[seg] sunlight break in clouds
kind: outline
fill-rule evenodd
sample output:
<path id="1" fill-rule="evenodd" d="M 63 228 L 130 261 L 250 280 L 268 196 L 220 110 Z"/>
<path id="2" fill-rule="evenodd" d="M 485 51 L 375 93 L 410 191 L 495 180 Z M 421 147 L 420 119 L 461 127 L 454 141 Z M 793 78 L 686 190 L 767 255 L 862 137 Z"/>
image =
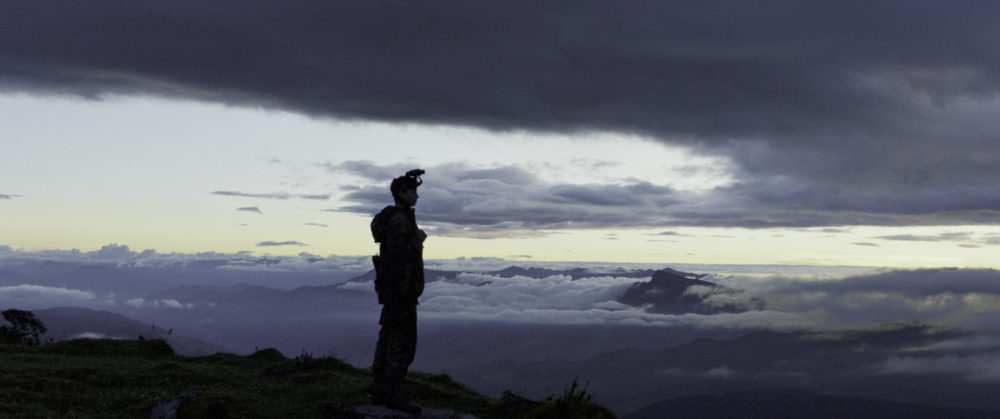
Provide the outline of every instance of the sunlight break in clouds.
<path id="1" fill-rule="evenodd" d="M 565 136 L 519 133 L 486 133 L 470 129 L 327 123 L 282 113 L 216 108 L 210 105 L 143 99 L 122 99 L 85 105 L 45 101 L 53 113 L 83 116 L 108 132 L 78 127 L 101 168 L 136 175 L 110 179 L 101 170 L 91 173 L 101 178 L 86 181 L 89 171 L 72 170 L 77 164 L 42 150 L 59 146 L 60 132 L 45 133 L 43 122 L 28 125 L 42 128 L 37 167 L 22 167 L 15 172 L 39 175 L 11 178 L 51 193 L 6 201 L 0 221 L 9 245 L 35 250 L 76 247 L 88 251 L 114 241 L 160 252 L 246 252 L 295 255 L 301 246 L 256 246 L 263 241 L 296 241 L 321 254 L 362 255 L 372 252 L 367 224 L 375 208 L 389 204 L 384 179 L 376 179 L 375 172 L 355 177 L 345 164 L 371 158 L 369 147 L 331 142 L 329 138 L 362 138 L 375 149 L 399 149 L 401 143 L 420 142 L 421 148 L 406 149 L 412 160 L 434 169 L 418 211 L 421 224 L 430 228 L 434 242 L 427 250 L 430 258 L 489 257 L 530 254 L 537 261 L 599 260 L 621 262 L 756 263 L 889 266 L 994 266 L 997 228 L 993 226 L 931 227 L 884 227 L 840 226 L 823 235 L 806 228 L 669 227 L 670 236 L 644 236 L 668 229 L 647 226 L 688 222 L 727 209 L 730 160 L 686 157 L 684 153 L 635 137 L 600 133 L 578 141 Z M 226 132 L 234 126 L 245 149 L 191 140 L 181 148 L 204 146 L 202 154 L 193 156 L 162 145 L 123 146 L 113 139 L 121 114 L 153 128 L 167 145 L 173 136 L 198 139 L 197 128 Z M 329 200 L 210 195 L 212 190 L 278 192 L 306 195 L 332 194 Z M 879 238 L 905 235 L 934 237 L 945 231 L 976 231 L 965 241 L 898 241 Z M 159 189 L 150 189 L 135 182 L 147 176 L 130 162 L 149 160 L 150 152 L 160 157 L 140 167 L 166 174 L 172 184 L 153 176 Z M 530 183 L 507 189 L 479 190 L 477 184 L 514 182 L 518 171 L 529 174 Z M 80 192 L 87 189 L 119 198 L 89 205 Z M 391 177 L 390 169 L 410 166 L 395 159 L 368 163 Z M 295 132 L 287 146 L 272 144 L 273 130 Z M 662 207 L 658 191 L 670 191 L 683 202 Z M 35 156 L 26 143 L 14 143 L 14 154 Z M 75 208 L 72 216 L 42 216 L 60 208 Z M 159 126 L 145 115 L 161 115 L 174 128 Z M 18 169 L 19 160 L 0 165 L 0 171 Z M 55 185 L 44 182 L 51 176 L 74 181 Z M 512 212 L 505 213 L 489 202 L 506 202 Z M 451 150 L 469 160 L 460 163 L 442 150 Z M 604 239 L 609 232 L 618 235 L 614 244 Z M 264 213 L 232 210 L 257 207 Z M 719 187 L 716 200 L 704 196 Z M 329 229 L 309 228 L 309 223 L 326 225 Z M 264 156 L 282 156 L 279 164 Z M 363 197 L 356 202 L 343 199 L 348 196 Z M 13 121 L 32 121 L 22 114 Z M 640 192 L 636 199 L 629 198 L 630 191 Z M 880 246 L 857 246 L 860 241 Z M 365 168 L 353 163 L 355 172 Z M 183 174 L 173 167 L 184 165 Z M 544 224 L 555 230 L 537 229 Z"/>
<path id="2" fill-rule="evenodd" d="M 294 247 L 262 249 L 255 244 L 278 237 L 338 254 L 359 255 L 369 251 L 363 219 L 376 200 L 365 187 L 333 180 L 322 167 L 367 160 L 382 168 L 466 166 L 465 173 L 503 169 L 496 177 L 438 185 L 439 209 L 427 218 L 442 217 L 436 257 L 528 255 L 547 260 L 650 261 L 665 254 L 685 262 L 852 264 L 887 266 L 995 266 L 995 238 L 902 248 L 902 240 L 852 238 L 843 245 L 797 252 L 804 240 L 741 241 L 712 248 L 677 235 L 678 245 L 647 250 L 645 244 L 619 237 L 623 250 L 559 253 L 547 234 L 560 233 L 596 249 L 610 236 L 588 237 L 587 229 L 718 229 L 745 239 L 755 230 L 907 226 L 992 228 L 1000 221 L 1000 146 L 996 121 L 1000 111 L 1000 75 L 993 37 L 1000 7 L 988 1 L 961 8 L 946 2 L 767 2 L 752 8 L 744 2 L 647 2 L 622 5 L 583 0 L 574 8 L 535 2 L 494 4 L 454 1 L 382 3 L 309 2 L 290 6 L 249 0 L 220 0 L 183 6 L 111 0 L 90 4 L 60 0 L 12 3 L 1 11 L 11 24 L 0 26 L 0 105 L 7 117 L 0 136 L 13 139 L 0 155 L 3 196 L 23 195 L 31 199 L 1 199 L 6 244 L 36 250 L 73 247 L 88 250 L 112 241 L 161 251 L 294 252 Z M 329 225 L 336 235 L 314 229 L 293 229 L 309 221 Z M 517 170 L 536 176 L 526 184 L 501 175 Z M 266 215 L 231 210 L 261 205 L 267 200 Z M 741 249 L 765 247 L 769 250 L 747 257 Z"/>
<path id="3" fill-rule="evenodd" d="M 387 8 L 377 4 L 308 3 L 291 7 L 223 1 L 188 8 L 150 7 L 114 1 L 82 9 L 71 2 L 54 9 L 28 2 L 5 10 L 15 24 L 3 26 L 0 39 L 17 40 L 1 44 L 0 81 L 6 91 L 99 98 L 150 95 L 280 110 L 342 120 L 477 128 L 497 132 L 523 131 L 581 136 L 595 132 L 630 133 L 732 161 L 736 182 L 720 191 L 721 206 L 749 213 L 718 213 L 692 220 L 696 225 L 882 225 L 944 223 L 991 224 L 997 220 L 998 186 L 988 173 L 997 173 L 996 116 L 1000 107 L 995 58 L 989 36 L 1000 10 L 989 3 L 967 8 L 941 3 L 828 4 L 815 3 L 748 8 L 742 4 L 638 3 L 623 7 L 587 1 L 569 11 L 559 6 L 533 3 L 493 5 L 449 1 L 446 8 L 413 1 Z M 153 20 L 160 30 L 149 32 L 134 23 Z M 263 51 L 254 61 L 233 51 Z M 313 25 L 314 19 L 328 19 L 337 25 Z M 107 39 L 126 40 L 108 49 Z M 163 46 L 150 55 L 149 45 Z M 444 20 L 450 25 L 425 25 Z"/>

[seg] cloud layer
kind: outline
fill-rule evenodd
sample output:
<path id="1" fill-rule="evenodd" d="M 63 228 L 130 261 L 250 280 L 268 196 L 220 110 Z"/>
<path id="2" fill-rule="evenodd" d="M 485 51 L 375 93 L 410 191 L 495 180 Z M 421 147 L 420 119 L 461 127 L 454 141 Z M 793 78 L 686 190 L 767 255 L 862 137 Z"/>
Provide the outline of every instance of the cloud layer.
<path id="1" fill-rule="evenodd" d="M 129 246 L 111 243 L 96 251 L 84 252 L 76 249 L 68 250 L 22 251 L 14 249 L 9 246 L 0 245 L 0 268 L 7 264 L 15 265 L 27 261 L 51 261 L 90 264 L 109 264 L 126 267 L 145 267 L 149 268 L 191 266 L 217 267 L 227 269 L 256 269 L 294 271 L 358 271 L 371 269 L 370 256 L 341 256 L 333 255 L 323 256 L 302 252 L 295 256 L 255 256 L 246 252 L 232 253 L 205 252 L 197 253 L 162 253 L 149 249 L 139 252 L 131 250 Z M 293 245 L 297 242 L 272 242 L 276 245 Z"/>
<path id="2" fill-rule="evenodd" d="M 930 269 L 926 270 L 901 270 L 865 275 L 849 276 L 841 279 L 807 280 L 785 277 L 774 277 L 763 280 L 744 280 L 740 286 L 748 291 L 736 296 L 744 299 L 756 296 L 767 300 L 769 310 L 792 313 L 815 328 L 826 328 L 867 326 L 888 323 L 923 323 L 948 327 L 990 330 L 1000 330 L 1000 271 L 968 269 Z"/>
<path id="3" fill-rule="evenodd" d="M 420 305 L 422 318 L 445 320 L 470 320 L 540 324 L 594 324 L 660 326 L 690 326 L 704 328 L 833 331 L 849 328 L 875 328 L 890 324 L 925 324 L 939 327 L 994 332 L 1000 330 L 1000 271 L 942 269 L 938 270 L 893 271 L 881 273 L 819 279 L 813 277 L 791 276 L 704 278 L 731 287 L 728 292 L 706 292 L 705 303 L 723 306 L 759 306 L 760 301 L 767 302 L 764 310 L 706 315 L 686 314 L 676 315 L 647 313 L 644 309 L 621 304 L 615 300 L 637 279 L 608 276 L 573 280 L 570 276 L 552 276 L 539 279 L 521 276 L 505 278 L 491 275 L 465 273 L 453 281 L 444 280 L 428 283 Z M 345 287 L 372 292 L 371 283 L 347 283 Z M 695 293 L 708 291 L 704 289 L 688 289 Z"/>
<path id="4" fill-rule="evenodd" d="M 194 305 L 190 303 L 186 304 L 182 303 L 175 299 L 161 299 L 157 300 L 155 299 L 149 300 L 142 298 L 135 298 L 124 301 L 123 305 L 135 308 L 152 308 L 189 309 L 194 307 Z"/>
<path id="5" fill-rule="evenodd" d="M 257 246 L 264 247 L 270 247 L 291 246 L 307 246 L 307 244 L 296 241 L 263 241 L 258 243 L 257 242 Z"/>
<path id="6" fill-rule="evenodd" d="M 427 168 L 424 185 L 420 189 L 420 221 L 438 227 L 437 234 L 487 237 L 491 234 L 537 234 L 534 229 L 586 228 L 616 226 L 645 226 L 671 222 L 671 209 L 681 204 L 679 193 L 669 188 L 641 181 L 621 185 L 605 184 L 571 185 L 545 182 L 533 173 L 513 165 L 485 169 L 457 163 Z M 406 171 L 400 166 L 383 166 L 368 162 L 351 161 L 327 167 L 329 171 L 346 172 L 363 179 L 370 184 L 348 191 L 344 199 L 358 204 L 342 206 L 339 211 L 373 214 L 392 201 L 387 185 L 388 181 Z"/>
<path id="7" fill-rule="evenodd" d="M 832 202 L 848 196 L 822 198 L 827 204 L 811 204 L 813 193 L 803 186 L 793 187 L 790 183 L 770 185 L 771 192 L 749 193 L 747 187 L 737 185 L 705 191 L 677 190 L 638 179 L 625 179 L 612 183 L 571 184 L 550 182 L 516 164 L 485 168 L 464 163 L 447 163 L 428 168 L 420 189 L 419 222 L 437 227 L 436 234 L 486 238 L 491 237 L 541 234 L 540 230 L 592 228 L 687 226 L 766 227 L 783 226 L 806 227 L 828 225 L 870 224 L 877 225 L 933 224 L 955 222 L 987 222 L 991 216 L 989 211 L 979 213 L 975 220 L 931 211 L 923 214 L 916 213 L 920 203 L 909 207 L 872 209 L 867 212 L 838 208 Z M 383 165 L 365 161 L 348 161 L 324 166 L 329 172 L 357 176 L 362 182 L 346 191 L 343 199 L 353 203 L 334 209 L 368 215 L 376 213 L 391 200 L 387 184 L 410 168 L 403 165 Z M 959 240 L 976 238 L 968 245 L 988 245 L 1000 243 L 996 237 L 957 232 L 934 236 L 885 236 L 876 238 L 886 240 Z"/>
<path id="8" fill-rule="evenodd" d="M 294 198 L 298 199 L 317 200 L 326 200 L 330 198 L 330 194 L 292 194 L 283 192 L 263 193 L 250 193 L 234 191 L 214 191 L 210 193 L 214 195 L 253 198 L 260 198 L 269 199 L 286 200 Z"/>
<path id="9" fill-rule="evenodd" d="M 31 309 L 41 307 L 64 306 L 86 306 L 113 303 L 113 301 L 103 301 L 92 292 L 83 290 L 27 284 L 0 287 L 0 306 L 7 308 Z"/>
<path id="10" fill-rule="evenodd" d="M 118 94 L 150 94 L 282 109 L 335 118 L 464 125 L 495 130 L 604 131 L 635 133 L 732 159 L 736 183 L 706 198 L 687 202 L 690 211 L 672 211 L 679 224 L 760 226 L 783 225 L 990 223 L 1000 221 L 1000 145 L 996 121 L 1000 108 L 1000 58 L 995 54 L 1000 4 L 976 0 L 959 7 L 943 2 L 907 1 L 777 2 L 645 2 L 622 5 L 603 2 L 495 3 L 450 1 L 380 2 L 298 2 L 293 6 L 261 1 L 147 5 L 124 0 L 80 1 L 10 3 L 0 8 L 9 23 L 0 28 L 0 86 L 1 90 L 98 98 Z M 615 188 L 568 186 L 548 189 L 549 197 L 598 206 L 624 193 L 644 203 L 674 203 L 674 194 L 640 182 Z M 229 195 L 284 199 L 278 196 L 219 191 Z M 518 187 L 518 183 L 493 184 L 481 181 L 481 188 Z M 504 202 L 483 202 L 502 212 Z"/>

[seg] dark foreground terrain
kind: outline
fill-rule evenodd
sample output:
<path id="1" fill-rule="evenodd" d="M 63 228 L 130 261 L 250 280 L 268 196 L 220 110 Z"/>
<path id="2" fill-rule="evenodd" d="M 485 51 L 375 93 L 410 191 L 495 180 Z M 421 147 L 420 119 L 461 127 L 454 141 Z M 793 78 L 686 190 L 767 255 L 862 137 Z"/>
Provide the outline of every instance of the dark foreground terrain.
<path id="1" fill-rule="evenodd" d="M 358 406 L 368 403 L 370 371 L 353 367 L 333 357 L 314 358 L 307 353 L 290 360 L 274 349 L 264 349 L 247 356 L 224 354 L 195 357 L 178 356 L 163 340 L 130 341 L 126 340 L 81 339 L 38 346 L 0 345 L 0 417 L 149 417 L 155 405 L 171 401 L 180 406 L 178 417 L 262 417 L 337 417 L 328 407 L 337 405 Z M 581 399 L 579 391 L 537 402 L 520 399 L 515 403 L 493 399 L 474 392 L 445 375 L 417 373 L 410 375 L 403 388 L 413 400 L 428 408 L 478 416 L 483 418 L 564 416 L 603 418 L 614 417 L 608 410 Z"/>
<path id="2" fill-rule="evenodd" d="M 828 396 L 790 388 L 772 388 L 730 393 L 723 395 L 705 395 L 677 398 L 652 404 L 623 417 L 627 419 L 697 418 L 727 419 L 750 418 L 873 419 L 896 418 L 919 419 L 987 419 L 1000 417 L 1000 412 L 977 409 L 967 409 L 951 407 L 942 407 L 867 398 Z"/>

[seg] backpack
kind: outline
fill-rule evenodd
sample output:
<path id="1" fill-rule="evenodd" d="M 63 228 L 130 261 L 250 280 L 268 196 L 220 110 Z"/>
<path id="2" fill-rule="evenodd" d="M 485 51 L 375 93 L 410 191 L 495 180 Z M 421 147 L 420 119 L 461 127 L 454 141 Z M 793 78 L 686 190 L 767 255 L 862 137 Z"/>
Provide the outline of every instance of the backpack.
<path id="1" fill-rule="evenodd" d="M 376 243 L 380 243 L 387 238 L 386 224 L 399 209 L 393 204 L 382 209 L 373 219 L 370 226 L 373 238 Z"/>
<path id="2" fill-rule="evenodd" d="M 375 216 L 372 221 L 370 226 L 373 238 L 376 243 L 380 243 L 387 238 L 386 224 L 399 209 L 393 205 L 386 207 Z M 380 305 L 384 303 L 389 291 L 389 285 L 383 273 L 383 269 L 380 256 L 374 255 L 372 259 L 376 275 L 374 284 Z"/>

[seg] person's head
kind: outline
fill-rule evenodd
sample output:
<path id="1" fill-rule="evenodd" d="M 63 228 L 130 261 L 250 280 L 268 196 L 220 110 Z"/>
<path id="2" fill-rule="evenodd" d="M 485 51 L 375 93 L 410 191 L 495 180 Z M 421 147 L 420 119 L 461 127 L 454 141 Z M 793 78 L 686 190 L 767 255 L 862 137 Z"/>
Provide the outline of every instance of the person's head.
<path id="1" fill-rule="evenodd" d="M 408 172 L 403 176 L 393 179 L 390 188 L 391 192 L 396 203 L 408 206 L 414 206 L 419 196 L 416 188 L 422 184 L 420 176 L 426 172 L 420 169 L 415 169 Z"/>

